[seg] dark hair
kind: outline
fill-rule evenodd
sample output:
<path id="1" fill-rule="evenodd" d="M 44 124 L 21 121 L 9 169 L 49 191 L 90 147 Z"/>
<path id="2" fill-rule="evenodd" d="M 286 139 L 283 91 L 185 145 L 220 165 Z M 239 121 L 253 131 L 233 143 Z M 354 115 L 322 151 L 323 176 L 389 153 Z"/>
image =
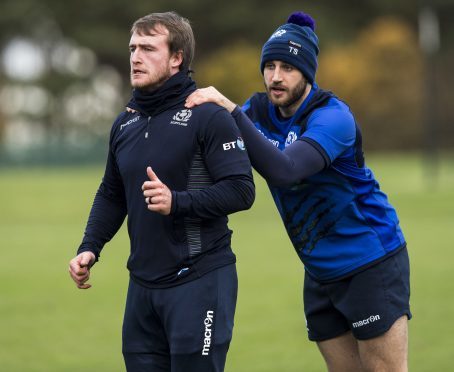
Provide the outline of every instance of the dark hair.
<path id="1" fill-rule="evenodd" d="M 170 54 L 182 52 L 183 60 L 180 66 L 180 70 L 189 70 L 194 57 L 195 47 L 195 41 L 192 29 L 189 20 L 179 15 L 175 12 L 171 11 L 172 12 L 158 13 L 153 13 L 145 16 L 135 21 L 131 29 L 131 34 L 136 33 L 144 35 L 150 35 L 151 31 L 155 30 L 158 25 L 164 26 L 169 31 L 168 39 L 168 43 Z"/>

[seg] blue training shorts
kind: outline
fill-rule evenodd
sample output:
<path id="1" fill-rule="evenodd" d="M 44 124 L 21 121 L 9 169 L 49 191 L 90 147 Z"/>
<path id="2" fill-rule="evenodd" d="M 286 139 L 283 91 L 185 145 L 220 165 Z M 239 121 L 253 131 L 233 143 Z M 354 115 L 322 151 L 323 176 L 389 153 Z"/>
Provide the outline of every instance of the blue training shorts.
<path id="1" fill-rule="evenodd" d="M 326 283 L 317 282 L 306 273 L 304 285 L 304 299 L 305 313 L 309 339 L 313 341 L 323 341 L 339 336 L 345 332 L 352 331 L 354 337 L 360 340 L 370 339 L 379 336 L 388 331 L 397 319 L 406 314 L 410 320 L 411 316 L 409 301 L 410 294 L 409 271 L 409 260 L 407 250 L 405 246 L 399 252 L 368 268 L 342 280 Z"/>

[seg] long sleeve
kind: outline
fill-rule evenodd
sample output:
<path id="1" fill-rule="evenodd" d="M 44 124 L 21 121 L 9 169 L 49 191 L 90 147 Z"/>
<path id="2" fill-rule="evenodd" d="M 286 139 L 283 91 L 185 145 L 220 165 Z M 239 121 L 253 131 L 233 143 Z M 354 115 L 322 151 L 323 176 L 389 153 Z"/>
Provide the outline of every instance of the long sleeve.
<path id="1" fill-rule="evenodd" d="M 240 130 L 248 149 L 248 153 L 253 167 L 260 173 L 270 185 L 277 186 L 288 186 L 300 181 L 317 173 L 322 170 L 330 164 L 329 158 L 317 144 L 316 142 L 309 139 L 302 138 L 287 147 L 282 151 L 277 148 L 264 136 L 256 129 L 254 125 L 244 112 L 237 106 L 232 114 Z"/>
<path id="2" fill-rule="evenodd" d="M 255 190 L 252 175 L 236 175 L 222 180 L 203 190 L 195 191 L 172 192 L 172 213 L 178 216 L 183 216 L 188 215 L 203 218 L 211 218 L 223 216 L 239 211 L 249 209 L 253 204 L 255 197 Z"/>
<path id="3" fill-rule="evenodd" d="M 250 162 L 243 144 L 240 133 L 231 116 L 226 110 L 219 110 L 204 127 L 200 140 L 203 151 L 203 163 L 211 180 L 212 184 L 199 190 L 173 191 L 172 195 L 173 199 L 171 213 L 177 216 L 190 216 L 202 218 L 212 218 L 219 217 L 250 208 L 255 198 L 255 189 Z"/>
<path id="4" fill-rule="evenodd" d="M 121 226 L 125 218 L 127 213 L 125 195 L 123 186 L 112 150 L 112 145 L 110 145 L 108 157 L 104 176 L 102 182 L 97 191 L 91 210 L 86 227 L 84 237 L 77 253 L 88 251 L 93 252 L 98 259 L 103 246 L 112 239 Z"/>

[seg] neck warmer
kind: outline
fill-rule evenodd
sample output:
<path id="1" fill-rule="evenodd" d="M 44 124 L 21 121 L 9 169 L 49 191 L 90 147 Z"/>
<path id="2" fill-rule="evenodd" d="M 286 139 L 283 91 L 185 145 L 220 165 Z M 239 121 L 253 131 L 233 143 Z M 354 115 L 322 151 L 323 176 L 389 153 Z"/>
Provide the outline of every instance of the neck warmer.
<path id="1" fill-rule="evenodd" d="M 189 94 L 196 90 L 196 84 L 188 75 L 188 71 L 180 71 L 168 79 L 163 85 L 152 91 L 148 91 L 139 89 L 134 89 L 132 94 L 133 96 L 127 105 L 130 108 L 153 117 L 173 107 L 184 103 Z"/>

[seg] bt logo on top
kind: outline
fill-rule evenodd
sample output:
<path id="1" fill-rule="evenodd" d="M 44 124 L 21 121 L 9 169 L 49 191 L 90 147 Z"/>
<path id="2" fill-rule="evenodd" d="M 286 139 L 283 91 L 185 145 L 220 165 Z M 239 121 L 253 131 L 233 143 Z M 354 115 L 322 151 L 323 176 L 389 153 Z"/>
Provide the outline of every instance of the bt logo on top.
<path id="1" fill-rule="evenodd" d="M 240 136 L 236 141 L 228 142 L 223 144 L 223 147 L 224 151 L 228 151 L 228 150 L 237 148 L 241 150 L 246 150 L 245 145 L 243 140 Z"/>

